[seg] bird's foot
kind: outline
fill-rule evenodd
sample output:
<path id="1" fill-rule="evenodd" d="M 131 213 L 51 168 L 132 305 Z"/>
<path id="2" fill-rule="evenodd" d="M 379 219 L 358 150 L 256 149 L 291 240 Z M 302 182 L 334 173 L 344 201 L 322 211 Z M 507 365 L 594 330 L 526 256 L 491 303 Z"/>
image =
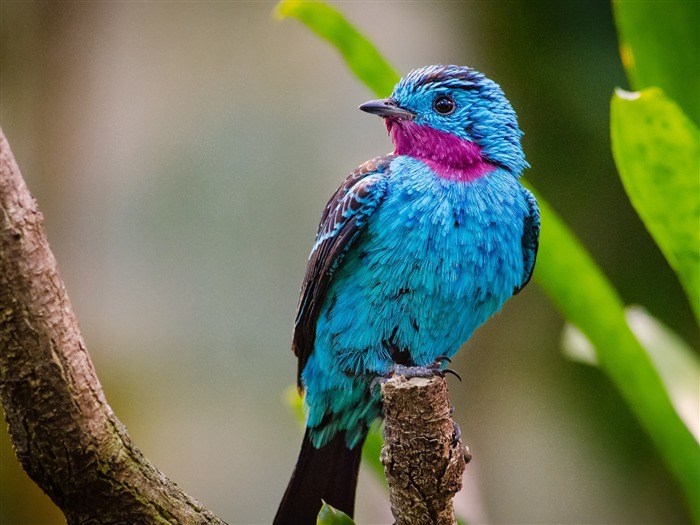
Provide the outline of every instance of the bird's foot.
<path id="1" fill-rule="evenodd" d="M 420 378 L 445 377 L 446 374 L 452 374 L 461 381 L 459 374 L 453 370 L 448 368 L 444 368 L 444 363 L 451 363 L 451 359 L 445 355 L 436 357 L 435 361 L 425 366 L 410 366 L 398 364 L 394 365 L 387 375 L 389 377 L 400 375 L 409 378 L 419 377 Z"/>
<path id="2" fill-rule="evenodd" d="M 377 388 L 381 388 L 381 386 L 392 378 L 397 376 L 401 376 L 407 379 L 416 378 L 424 378 L 429 379 L 437 376 L 444 377 L 444 372 L 437 363 L 432 363 L 426 367 L 416 366 L 411 366 L 399 364 L 395 364 L 386 374 L 378 376 L 372 379 L 370 386 L 371 392 L 375 392 Z"/>
<path id="3" fill-rule="evenodd" d="M 455 376 L 460 381 L 462 380 L 459 374 L 453 370 L 448 368 L 443 368 L 444 362 L 451 363 L 451 359 L 445 355 L 436 357 L 435 361 L 425 366 L 415 366 L 395 364 L 386 374 L 373 378 L 370 384 L 370 389 L 372 392 L 393 377 L 398 376 L 402 376 L 408 379 L 415 378 L 428 378 L 439 377 L 444 378 L 447 373 Z"/>
<path id="4" fill-rule="evenodd" d="M 444 368 L 445 363 L 452 363 L 451 359 L 445 355 L 440 355 L 433 362 L 423 367 L 419 366 L 415 366 L 395 365 L 390 373 L 393 375 L 402 375 L 408 378 L 417 377 L 429 378 L 436 376 L 444 378 L 446 374 L 451 374 L 461 381 L 460 375 L 452 369 Z"/>

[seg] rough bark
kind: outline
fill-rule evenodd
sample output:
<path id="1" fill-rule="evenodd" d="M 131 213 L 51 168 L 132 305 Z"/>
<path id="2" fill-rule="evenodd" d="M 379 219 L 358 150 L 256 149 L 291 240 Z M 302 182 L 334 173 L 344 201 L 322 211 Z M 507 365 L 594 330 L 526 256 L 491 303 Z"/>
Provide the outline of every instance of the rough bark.
<path id="1" fill-rule="evenodd" d="M 126 430 L 108 405 L 82 337 L 65 288 L 42 228 L 42 217 L 24 182 L 4 135 L 0 129 L 0 397 L 17 457 L 28 474 L 51 498 L 64 513 L 69 524 L 149 524 L 153 523 L 224 524 L 220 519 L 182 491 L 143 456 L 131 441 Z"/>
<path id="2" fill-rule="evenodd" d="M 384 445 L 380 454 L 389 486 L 391 507 L 397 525 L 455 525 L 456 521 L 453 508 L 453 497 L 461 489 L 463 472 L 470 457 L 467 447 L 463 445 L 458 431 L 451 417 L 452 410 L 449 402 L 446 381 L 441 377 L 407 379 L 402 376 L 395 376 L 382 385 L 382 395 L 385 413 Z"/>

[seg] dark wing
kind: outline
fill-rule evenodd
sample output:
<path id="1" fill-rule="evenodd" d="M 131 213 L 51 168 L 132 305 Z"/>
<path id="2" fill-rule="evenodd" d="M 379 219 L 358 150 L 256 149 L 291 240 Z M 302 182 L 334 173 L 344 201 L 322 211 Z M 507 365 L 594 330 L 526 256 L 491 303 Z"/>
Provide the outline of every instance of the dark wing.
<path id="1" fill-rule="evenodd" d="M 514 295 L 518 293 L 529 283 L 534 269 L 539 243 L 540 221 L 540 214 L 537 202 L 533 194 L 525 188 L 521 188 L 528 207 L 528 214 L 524 220 L 524 226 L 522 240 L 522 245 L 524 266 L 523 279 L 521 284 L 514 289 Z"/>
<path id="2" fill-rule="evenodd" d="M 302 285 L 295 322 L 292 348 L 298 359 L 298 386 L 301 387 L 301 374 L 314 347 L 316 332 L 316 323 L 333 275 L 349 248 L 362 231 L 368 220 L 383 200 L 386 189 L 386 179 L 384 173 L 395 156 L 387 155 L 367 162 L 352 172 L 331 198 L 323 212 L 315 243 L 308 260 L 305 277 Z"/>

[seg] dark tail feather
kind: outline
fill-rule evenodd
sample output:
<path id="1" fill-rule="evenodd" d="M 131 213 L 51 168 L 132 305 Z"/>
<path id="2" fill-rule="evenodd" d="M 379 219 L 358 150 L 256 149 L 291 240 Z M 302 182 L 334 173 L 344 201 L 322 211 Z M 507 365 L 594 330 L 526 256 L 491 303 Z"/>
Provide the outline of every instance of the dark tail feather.
<path id="1" fill-rule="evenodd" d="M 301 451 L 294 471 L 272 525 L 315 525 L 322 503 L 321 499 L 352 517 L 353 513 L 358 472 L 361 458 L 362 443 L 357 444 L 352 450 L 346 446 L 344 433 L 339 433 L 327 444 L 319 449 L 313 447 L 307 427 L 303 440 Z"/>

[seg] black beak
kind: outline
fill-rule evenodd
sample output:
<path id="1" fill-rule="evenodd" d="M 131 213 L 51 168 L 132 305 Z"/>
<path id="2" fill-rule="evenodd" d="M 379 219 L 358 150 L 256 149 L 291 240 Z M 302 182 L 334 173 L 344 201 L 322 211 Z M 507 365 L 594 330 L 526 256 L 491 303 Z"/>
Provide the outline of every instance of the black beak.
<path id="1" fill-rule="evenodd" d="M 391 119 L 412 120 L 416 115 L 412 112 L 397 106 L 396 102 L 390 98 L 387 99 L 375 100 L 367 102 L 359 106 L 359 109 L 368 113 Z"/>

